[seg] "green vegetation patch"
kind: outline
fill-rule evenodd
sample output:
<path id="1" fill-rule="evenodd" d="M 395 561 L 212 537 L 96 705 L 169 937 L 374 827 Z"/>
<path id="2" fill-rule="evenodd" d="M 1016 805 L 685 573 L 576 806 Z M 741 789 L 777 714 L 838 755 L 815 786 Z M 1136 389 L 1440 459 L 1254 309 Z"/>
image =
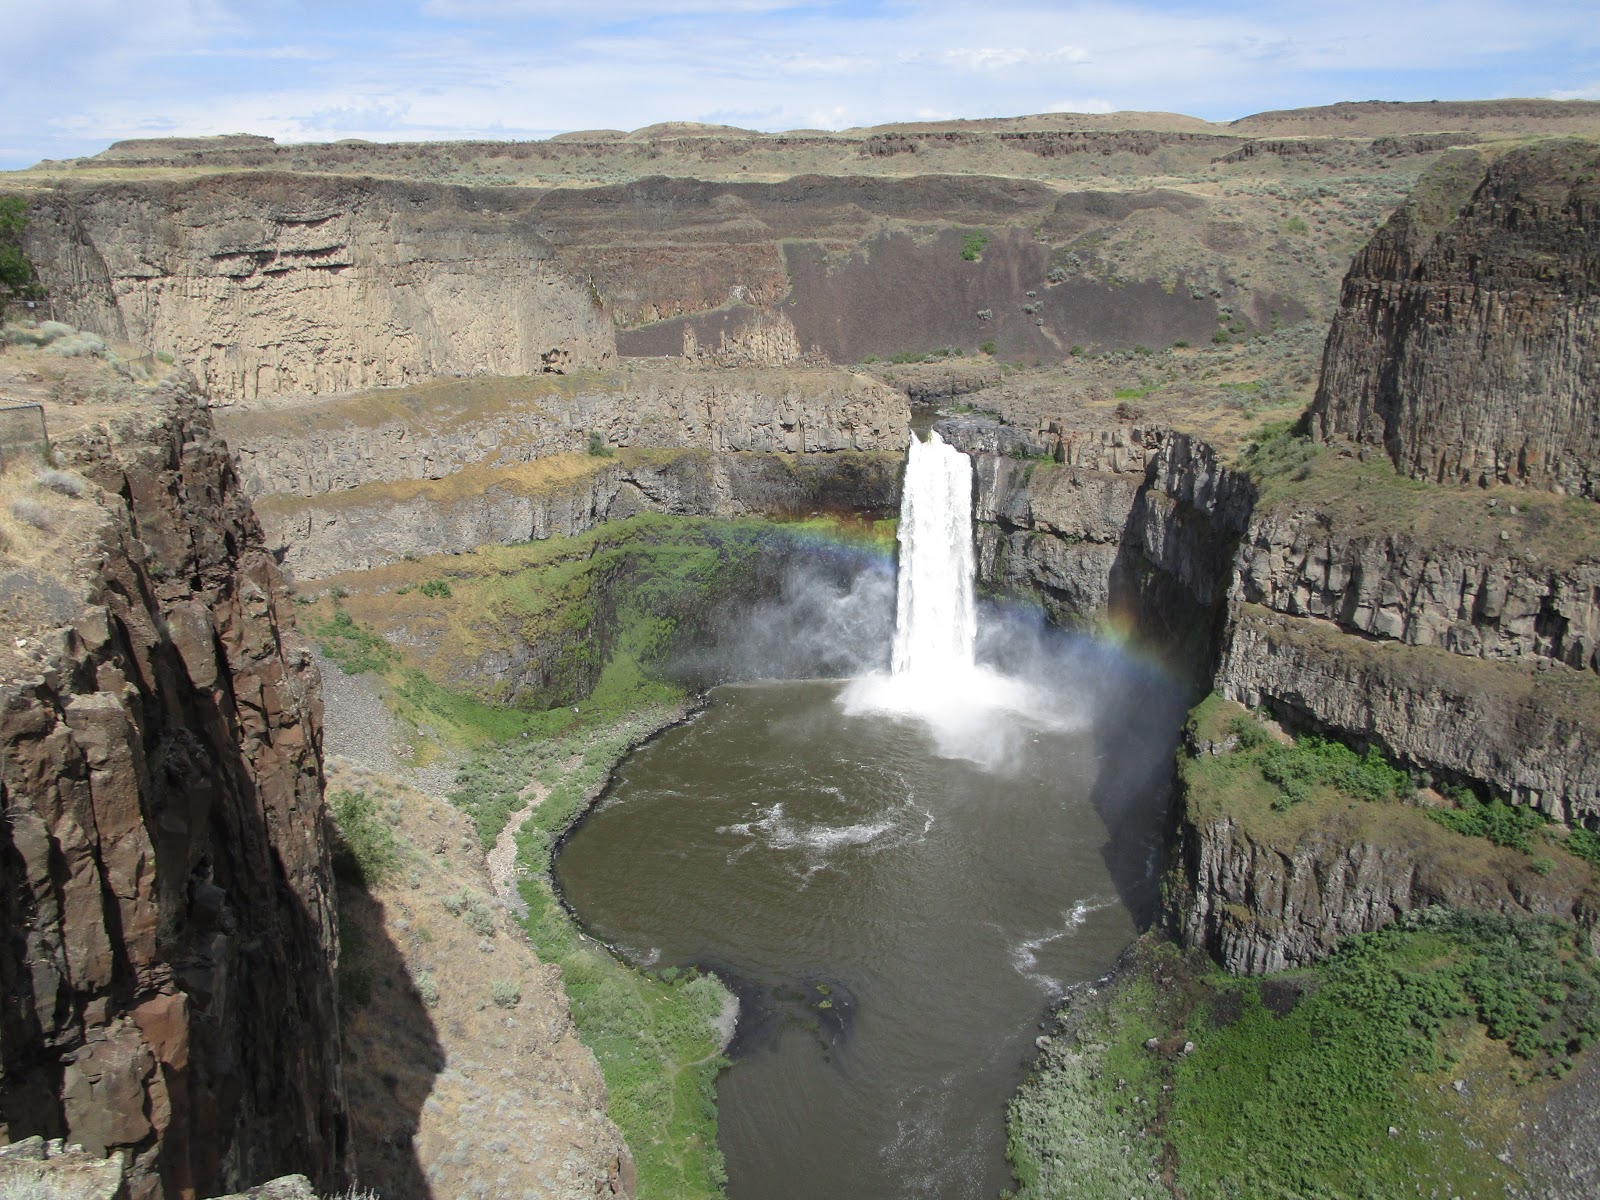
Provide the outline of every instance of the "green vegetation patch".
<path id="1" fill-rule="evenodd" d="M 1544 816 L 1536 810 L 1526 806 L 1511 806 L 1495 796 L 1486 802 L 1469 789 L 1458 786 L 1445 792 L 1457 805 L 1452 809 L 1435 809 L 1428 812 L 1429 817 L 1449 829 L 1466 836 L 1485 838 L 1493 844 L 1531 853 L 1537 836 L 1544 831 L 1548 823 Z"/>
<path id="2" fill-rule="evenodd" d="M 1309 733 L 1288 744 L 1276 742 L 1252 715 L 1240 713 L 1230 722 L 1229 730 L 1238 740 L 1239 752 L 1252 758 L 1263 779 L 1278 791 L 1271 804 L 1278 811 L 1310 799 L 1312 787 L 1331 788 L 1353 798 L 1374 802 L 1392 799 L 1409 799 L 1416 791 L 1408 775 L 1394 767 L 1372 748 L 1360 755 L 1340 742 Z"/>
<path id="3" fill-rule="evenodd" d="M 972 230 L 964 232 L 961 253 L 962 261 L 978 261 L 981 257 L 982 251 L 989 243 L 991 239 L 982 230 Z"/>
<path id="4" fill-rule="evenodd" d="M 308 628 L 325 654 L 349 675 L 366 672 L 381 672 L 397 664 L 400 657 L 388 641 L 371 629 L 356 622 L 344 608 L 338 607 L 336 598 L 334 611 L 327 620 L 308 622 Z"/>
<path id="5" fill-rule="evenodd" d="M 328 793 L 327 804 L 333 824 L 332 861 L 335 874 L 341 881 L 367 888 L 382 882 L 393 874 L 400 864 L 400 851 L 391 828 L 381 817 L 373 800 L 363 791 L 334 790 Z"/>
<path id="6" fill-rule="evenodd" d="M 1491 1136 L 1492 1112 L 1457 1095 L 1449 1081 L 1469 1074 L 1475 1084 L 1562 1074 L 1600 1032 L 1600 967 L 1572 926 L 1536 919 L 1429 908 L 1381 932 L 1351 938 L 1323 965 L 1259 979 L 1240 979 L 1151 936 L 1139 943 L 1117 984 L 1092 1001 L 1081 997 L 1057 1022 L 1062 1035 L 1046 1049 L 1010 1110 L 1009 1153 L 1022 1185 L 1019 1198 L 1166 1196 L 1162 1175 L 1193 1200 L 1232 1197 L 1500 1196 L 1514 1176 L 1491 1152 L 1504 1138 Z"/>
<path id="7" fill-rule="evenodd" d="M 535 784 L 549 789 L 517 836 L 518 864 L 528 872 L 519 887 L 528 912 L 522 923 L 543 962 L 558 964 L 581 1038 L 595 1054 L 606 1080 L 609 1115 L 621 1129 L 636 1159 L 640 1196 L 720 1197 L 726 1176 L 716 1137 L 715 1079 L 726 1063 L 721 1053 L 720 1023 L 732 998 L 717 978 L 690 970 L 652 976 L 627 967 L 582 933 L 554 894 L 549 875 L 552 847 L 601 789 L 615 765 L 630 748 L 683 710 L 653 705 L 614 723 L 589 729 L 540 746 L 508 748 L 494 784 L 514 795 Z M 468 808 L 488 768 L 481 758 L 479 771 L 464 772 L 455 800 Z"/>

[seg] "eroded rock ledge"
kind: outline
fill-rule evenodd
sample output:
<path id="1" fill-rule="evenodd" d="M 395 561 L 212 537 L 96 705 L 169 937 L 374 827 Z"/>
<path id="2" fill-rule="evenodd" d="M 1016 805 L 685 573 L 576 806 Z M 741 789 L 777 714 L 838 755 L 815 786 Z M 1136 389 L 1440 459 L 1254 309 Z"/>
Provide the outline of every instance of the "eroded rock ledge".
<path id="1" fill-rule="evenodd" d="M 333 978 L 337 942 L 322 794 L 317 668 L 294 626 L 283 582 L 193 381 L 183 376 L 138 413 L 56 446 L 60 461 L 92 481 L 81 504 L 99 507 L 83 556 L 14 582 L 38 592 L 35 603 L 76 608 L 33 670 L 13 667 L 0 689 L 0 861 L 4 863 L 0 921 L 0 1138 L 57 1137 L 125 1159 L 129 1196 L 213 1194 L 291 1171 L 307 1173 L 326 1191 L 344 1185 L 349 1161 Z"/>

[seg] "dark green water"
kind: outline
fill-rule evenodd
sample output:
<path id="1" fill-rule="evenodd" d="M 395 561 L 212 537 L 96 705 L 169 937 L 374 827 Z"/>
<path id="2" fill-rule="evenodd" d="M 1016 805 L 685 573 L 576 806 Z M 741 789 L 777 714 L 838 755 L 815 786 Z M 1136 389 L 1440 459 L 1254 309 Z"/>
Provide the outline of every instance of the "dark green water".
<path id="1" fill-rule="evenodd" d="M 1137 930 L 1130 906 L 1148 905 L 1152 893 L 1153 849 L 1178 712 L 1165 690 L 1120 684 L 1112 656 L 1094 666 L 1097 703 L 1065 704 L 1053 728 L 1008 718 L 988 732 L 1005 765 L 995 770 L 937 757 L 921 723 L 882 716 L 846 717 L 837 703 L 838 682 L 742 684 L 716 689 L 709 711 L 642 748 L 622 766 L 610 792 L 558 856 L 557 879 L 585 926 L 636 965 L 706 964 L 735 981 L 743 1004 L 732 1066 L 719 1081 L 720 1134 L 733 1200 L 818 1200 L 842 1197 L 992 1197 L 1013 1182 L 1004 1160 L 1004 1106 L 1022 1077 L 1052 995 L 1106 972 Z"/>

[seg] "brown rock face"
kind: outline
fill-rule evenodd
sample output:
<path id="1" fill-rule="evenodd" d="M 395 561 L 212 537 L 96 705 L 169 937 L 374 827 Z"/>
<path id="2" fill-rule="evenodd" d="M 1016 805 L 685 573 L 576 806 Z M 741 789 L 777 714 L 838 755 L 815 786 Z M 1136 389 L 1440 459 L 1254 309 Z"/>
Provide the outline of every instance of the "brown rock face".
<path id="1" fill-rule="evenodd" d="M 218 401 L 396 385 L 447 374 L 534 374 L 605 365 L 615 357 L 612 324 L 586 287 L 554 262 L 551 247 L 531 226 L 523 202 L 494 193 L 364 180 L 301 179 L 288 176 L 225 176 L 186 183 L 119 186 L 64 192 L 39 204 L 31 217 L 29 250 L 64 319 L 110 337 L 173 353 L 193 368 Z"/>
<path id="2" fill-rule="evenodd" d="M 43 1134 L 126 1157 L 129 1196 L 208 1196 L 292 1170 L 308 1172 L 324 1191 L 343 1184 L 347 1154 L 332 966 L 336 943 L 321 777 L 321 717 L 315 666 L 293 626 L 281 578 L 192 381 L 184 380 L 140 414 L 57 447 L 63 460 L 104 489 L 104 518 L 78 564 L 60 564 L 86 601 L 43 672 L 0 684 L 0 1143 Z"/>
<path id="3" fill-rule="evenodd" d="M 1345 281 L 1340 306 L 1329 337 L 1314 411 L 1322 436 L 1342 435 L 1384 446 L 1402 474 L 1441 481 L 1505 481 L 1545 490 L 1600 497 L 1600 147 L 1589 141 L 1555 141 L 1510 152 L 1485 168 L 1471 151 L 1447 155 L 1355 261 Z"/>

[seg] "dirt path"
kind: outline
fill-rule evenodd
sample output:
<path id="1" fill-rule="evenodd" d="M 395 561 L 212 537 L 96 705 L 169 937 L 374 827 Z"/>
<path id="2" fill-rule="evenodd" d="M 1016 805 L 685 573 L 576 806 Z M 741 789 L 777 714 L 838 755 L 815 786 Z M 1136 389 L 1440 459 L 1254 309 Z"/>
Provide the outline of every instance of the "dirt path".
<path id="1" fill-rule="evenodd" d="M 513 813 L 498 835 L 494 846 L 487 856 L 487 866 L 496 897 L 508 901 L 516 897 L 517 850 L 515 839 L 522 826 L 548 794 L 549 789 L 539 782 L 532 782 L 519 794 L 526 802 L 523 808 Z"/>

